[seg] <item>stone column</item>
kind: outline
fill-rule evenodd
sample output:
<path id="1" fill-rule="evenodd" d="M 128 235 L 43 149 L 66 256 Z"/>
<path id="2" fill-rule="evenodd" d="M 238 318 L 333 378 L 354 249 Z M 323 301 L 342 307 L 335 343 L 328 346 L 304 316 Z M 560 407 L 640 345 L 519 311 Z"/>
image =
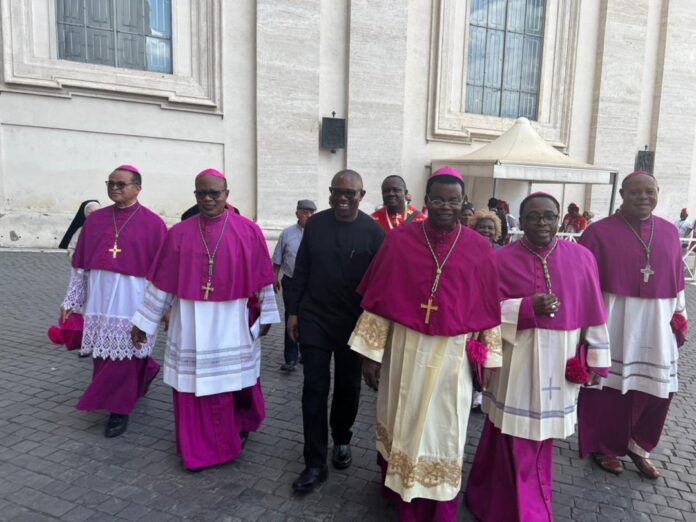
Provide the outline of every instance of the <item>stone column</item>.
<path id="1" fill-rule="evenodd" d="M 367 0 L 353 0 L 351 4 L 350 25 L 347 155 L 347 168 L 355 170 L 362 174 L 367 194 L 361 209 L 369 213 L 382 202 L 380 188 L 382 179 L 391 174 L 401 174 L 404 119 L 404 103 L 408 16 L 408 0 L 385 0 L 378 2 Z"/>
<path id="2" fill-rule="evenodd" d="M 662 4 L 662 64 L 658 56 L 658 78 L 656 84 L 652 135 L 654 140 L 651 148 L 655 151 L 654 171 L 661 189 L 657 213 L 671 221 L 677 217 L 680 208 L 696 204 L 696 183 L 692 178 L 696 161 L 695 147 L 696 135 L 696 43 L 696 13 L 693 2 L 686 0 L 671 0 Z M 690 214 L 695 215 L 696 209 L 692 206 Z"/>
<path id="3" fill-rule="evenodd" d="M 258 223 L 266 230 L 279 229 L 293 219 L 297 200 L 315 196 L 317 188 L 319 128 L 318 124 L 320 49 L 320 0 L 257 0 L 257 129 L 257 193 Z"/>
<path id="4" fill-rule="evenodd" d="M 620 178 L 633 170 L 635 155 L 639 147 L 638 140 L 639 117 L 641 106 L 641 90 L 645 53 L 645 43 L 648 19 L 648 0 L 605 0 L 600 11 L 598 55 L 596 65 L 595 90 L 590 141 L 590 161 L 596 165 L 618 168 Z M 605 215 L 609 207 L 610 187 L 592 186 L 590 208 L 600 217 Z"/>

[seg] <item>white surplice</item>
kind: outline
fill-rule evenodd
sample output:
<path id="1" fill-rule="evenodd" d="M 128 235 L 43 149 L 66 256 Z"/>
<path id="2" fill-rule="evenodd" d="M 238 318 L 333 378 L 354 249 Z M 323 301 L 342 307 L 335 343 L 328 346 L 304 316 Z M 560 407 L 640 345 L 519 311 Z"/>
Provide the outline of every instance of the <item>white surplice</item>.
<path id="1" fill-rule="evenodd" d="M 351 349 L 381 364 L 381 372 L 376 411 L 377 421 L 376 431 L 377 449 L 388 464 L 385 485 L 397 493 L 408 503 L 416 497 L 444 501 L 453 499 L 460 491 L 461 473 L 469 414 L 471 409 L 472 383 L 471 367 L 466 354 L 466 343 L 470 333 L 451 337 L 425 335 L 369 312 L 363 312 L 349 341 Z M 484 342 L 489 347 L 487 367 L 500 366 L 499 328 L 488 331 Z"/>
<path id="2" fill-rule="evenodd" d="M 259 328 L 261 324 L 279 323 L 280 319 L 272 285 L 268 285 L 257 293 L 261 311 L 260 318 L 249 328 L 249 311 L 247 307 L 247 298 L 219 302 L 185 300 L 158 289 L 152 284 L 148 284 L 142 305 L 132 317 L 132 323 L 149 336 L 154 334 L 164 313 L 172 307 L 164 363 L 164 382 L 180 392 L 194 394 L 199 397 L 240 390 L 256 384 L 260 374 L 260 346 Z"/>
<path id="3" fill-rule="evenodd" d="M 577 345 L 581 338 L 581 329 L 571 331 L 538 329 L 517 330 L 519 312 L 523 299 L 510 299 L 502 302 L 502 315 L 503 359 L 502 368 L 490 374 L 484 394 L 483 411 L 487 413 L 492 423 L 505 434 L 531 440 L 540 441 L 552 438 L 566 438 L 574 433 L 577 420 L 577 401 L 580 385 L 565 380 L 566 361 L 575 356 Z M 609 335 L 605 324 L 585 329 L 585 339 L 588 344 L 587 363 L 590 367 L 605 368 L 610 366 Z"/>
<path id="4" fill-rule="evenodd" d="M 134 347 L 130 339 L 131 318 L 142 302 L 147 282 L 145 278 L 126 275 L 104 270 L 86 270 L 73 268 L 66 296 L 62 305 L 64 309 L 69 309 L 84 315 L 84 324 L 81 354 L 90 354 L 94 357 L 118 360 L 136 358 L 144 358 L 150 355 L 156 339 L 156 333 L 140 348 Z"/>
<path id="5" fill-rule="evenodd" d="M 601 385 L 619 390 L 624 394 L 631 390 L 636 390 L 661 398 L 668 398 L 670 393 L 678 392 L 678 348 L 670 324 L 673 314 L 678 312 L 686 318 L 685 292 L 681 290 L 675 299 L 652 299 L 620 296 L 604 292 L 604 297 L 610 338 L 612 363 L 608 378 Z"/>

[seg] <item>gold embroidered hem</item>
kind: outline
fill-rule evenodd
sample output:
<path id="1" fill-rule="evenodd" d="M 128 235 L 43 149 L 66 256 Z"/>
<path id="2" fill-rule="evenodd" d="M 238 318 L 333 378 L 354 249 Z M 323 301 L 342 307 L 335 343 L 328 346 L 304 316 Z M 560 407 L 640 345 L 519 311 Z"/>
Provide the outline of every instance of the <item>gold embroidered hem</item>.
<path id="1" fill-rule="evenodd" d="M 373 349 L 382 350 L 386 344 L 389 331 L 389 321 L 383 318 L 369 312 L 363 312 L 358 320 L 353 334 L 362 338 L 366 346 Z"/>
<path id="2" fill-rule="evenodd" d="M 378 445 L 381 444 L 386 452 L 388 456 L 391 452 L 392 441 L 390 437 L 387 429 L 381 424 L 377 422 L 376 429 L 376 441 Z M 388 461 L 388 457 L 384 458 Z"/>
<path id="3" fill-rule="evenodd" d="M 426 457 L 420 457 L 414 461 L 401 451 L 393 451 L 388 462 L 387 475 L 398 475 L 404 487 L 411 488 L 417 483 L 427 488 L 432 488 L 444 484 L 448 484 L 456 488 L 460 488 L 461 476 L 461 461 L 457 459 L 449 459 Z"/>
<path id="4" fill-rule="evenodd" d="M 382 365 L 376 408 L 376 443 L 378 451 L 388 463 L 384 486 L 397 493 L 406 503 L 417 497 L 447 502 L 460 493 L 462 467 L 472 392 L 471 371 L 465 348 L 468 335 L 450 337 L 425 335 L 377 316 L 388 325 L 385 350 L 379 355 Z M 376 351 L 366 347 L 366 335 L 359 335 L 357 326 L 349 343 L 352 349 L 373 359 Z"/>

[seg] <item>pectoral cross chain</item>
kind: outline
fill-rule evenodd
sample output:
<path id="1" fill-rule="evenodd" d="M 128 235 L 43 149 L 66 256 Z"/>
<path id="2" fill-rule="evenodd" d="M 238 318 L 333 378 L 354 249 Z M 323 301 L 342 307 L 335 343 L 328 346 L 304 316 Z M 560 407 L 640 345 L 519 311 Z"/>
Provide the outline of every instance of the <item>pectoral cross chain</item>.
<path id="1" fill-rule="evenodd" d="M 222 224 L 221 230 L 213 251 L 211 255 L 203 230 L 200 215 L 198 219 L 198 226 L 200 235 L 208 261 L 208 272 L 207 283 L 200 288 L 204 291 L 203 300 L 207 301 L 210 293 L 215 291 L 212 284 L 215 257 L 219 247 L 225 231 L 229 215 L 229 211 L 225 210 L 225 216 L 224 221 Z"/>
<path id="2" fill-rule="evenodd" d="M 210 292 L 214 292 L 214 288 L 211 286 L 214 264 L 214 260 L 209 258 L 208 276 L 208 280 L 206 284 L 200 288 L 204 291 L 204 300 L 208 300 L 209 294 Z"/>
<path id="3" fill-rule="evenodd" d="M 420 304 L 420 308 L 426 311 L 425 324 L 429 324 L 430 316 L 432 312 L 438 311 L 438 307 L 433 305 L 433 298 L 437 291 L 442 275 L 444 267 L 451 255 L 461 235 L 462 229 L 462 225 L 458 225 L 457 234 L 441 264 L 439 261 L 434 249 L 431 244 L 425 228 L 425 221 L 421 222 L 421 227 L 425 240 L 427 246 L 433 259 L 435 267 L 435 275 L 428 300 L 427 304 Z"/>
<path id="4" fill-rule="evenodd" d="M 426 310 L 425 324 L 429 324 L 429 321 L 431 312 L 435 312 L 439 310 L 437 306 L 433 306 L 432 302 L 432 298 L 431 296 L 428 300 L 427 304 L 422 304 L 421 303 L 420 308 Z"/>
<path id="5" fill-rule="evenodd" d="M 635 230 L 629 222 L 619 210 L 618 214 L 640 243 L 644 251 L 646 262 L 646 266 L 639 271 L 643 274 L 643 283 L 646 284 L 649 282 L 650 276 L 655 273 L 651 268 L 650 262 L 651 258 L 651 250 L 652 242 L 654 237 L 655 225 L 654 217 L 650 215 L 650 222 L 651 228 L 650 233 L 650 237 L 647 243 L 647 245 L 641 236 L 640 232 Z"/>
<path id="6" fill-rule="evenodd" d="M 107 252 L 112 253 L 112 258 L 116 259 L 118 254 L 123 251 L 118 246 L 119 237 L 121 233 L 125 227 L 138 213 L 141 207 L 140 207 L 139 203 L 137 207 L 132 214 L 128 217 L 120 228 L 117 226 L 116 217 L 116 206 L 112 210 L 112 218 L 114 229 L 114 243 L 112 248 L 107 250 Z"/>

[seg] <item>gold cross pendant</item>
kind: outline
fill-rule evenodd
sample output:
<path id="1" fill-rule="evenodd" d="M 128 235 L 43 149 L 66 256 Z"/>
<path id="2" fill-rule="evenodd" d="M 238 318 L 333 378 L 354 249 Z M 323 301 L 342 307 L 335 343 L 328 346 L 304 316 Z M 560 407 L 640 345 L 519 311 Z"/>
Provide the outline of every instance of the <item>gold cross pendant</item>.
<path id="1" fill-rule="evenodd" d="M 113 255 L 113 259 L 116 259 L 118 252 L 119 254 L 122 250 L 118 248 L 117 242 L 115 241 L 113 246 L 112 248 L 107 250 L 107 251 L 112 253 Z"/>
<path id="2" fill-rule="evenodd" d="M 204 290 L 204 300 L 208 300 L 209 294 L 209 293 L 214 291 L 214 289 L 211 285 L 211 281 L 208 281 L 205 286 L 202 286 L 201 289 Z"/>
<path id="3" fill-rule="evenodd" d="M 438 307 L 432 305 L 432 298 L 431 296 L 428 300 L 427 304 L 422 304 L 421 303 L 420 308 L 426 310 L 425 324 L 429 324 L 429 321 L 431 312 L 435 312 L 438 311 Z"/>

